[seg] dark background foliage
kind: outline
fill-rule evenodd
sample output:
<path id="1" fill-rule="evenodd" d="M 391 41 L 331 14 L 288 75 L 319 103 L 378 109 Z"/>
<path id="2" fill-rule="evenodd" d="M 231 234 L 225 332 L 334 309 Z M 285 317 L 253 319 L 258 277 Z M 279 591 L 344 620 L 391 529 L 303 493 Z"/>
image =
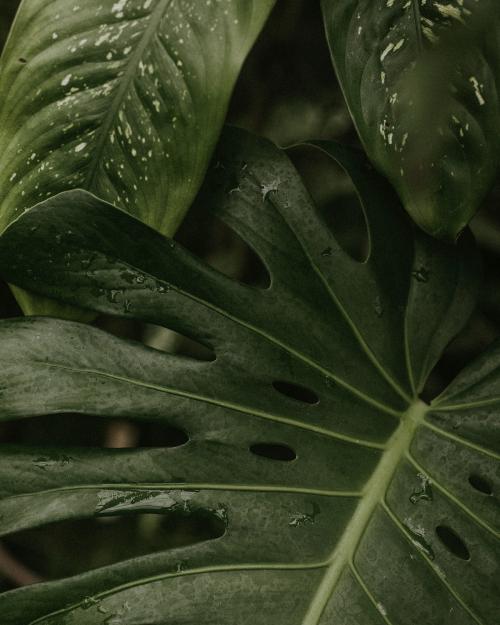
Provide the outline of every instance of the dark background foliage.
<path id="1" fill-rule="evenodd" d="M 284 146 L 313 138 L 333 139 L 356 145 L 357 139 L 332 68 L 322 26 L 319 2 L 278 0 L 275 10 L 244 68 L 232 100 L 228 121 L 259 133 Z M 169 517 L 163 520 L 153 515 L 141 515 L 128 518 L 73 521 L 12 536 L 0 544 L 0 591 L 41 578 L 51 579 L 75 573 L 154 550 L 201 540 L 219 530 L 202 518 Z M 500 187 L 497 183 L 472 225 L 483 253 L 485 274 L 479 306 L 467 328 L 452 344 L 433 374 L 427 393 L 432 396 L 452 378 L 462 366 L 498 336 L 500 327 L 500 224 L 499 213 Z M 0 426 L 0 443 L 71 445 L 119 447 L 148 446 L 174 446 L 183 443 L 182 433 L 152 425 L 139 426 L 125 421 L 115 422 L 65 415 L 57 417 L 33 419 Z M 362 253 L 365 233 L 359 206 L 345 175 L 324 157 L 307 148 L 294 148 L 291 153 L 320 209 L 342 242 L 354 253 Z M 203 207 L 195 205 L 176 236 L 182 243 L 221 271 L 245 282 L 256 283 L 265 279 L 261 264 L 250 248 L 229 229 L 204 213 Z M 110 332 L 140 341 L 166 351 L 205 356 L 201 346 L 170 331 L 114 319 L 100 318 L 96 323 Z M 2 0 L 0 6 L 0 50 L 4 44 L 19 0 Z M 18 316 L 20 312 L 6 284 L 0 282 L 0 317 Z"/>

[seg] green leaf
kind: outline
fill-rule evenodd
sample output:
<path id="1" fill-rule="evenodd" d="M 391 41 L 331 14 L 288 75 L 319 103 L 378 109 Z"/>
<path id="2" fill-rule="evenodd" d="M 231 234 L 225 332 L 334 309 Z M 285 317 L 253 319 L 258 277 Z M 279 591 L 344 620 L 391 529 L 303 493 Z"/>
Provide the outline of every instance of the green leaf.
<path id="1" fill-rule="evenodd" d="M 417 397 L 446 344 L 466 322 L 474 303 L 477 277 L 475 249 L 468 234 L 454 246 L 442 245 L 412 227 L 385 182 L 354 152 L 332 144 L 321 144 L 350 174 L 362 200 L 371 239 L 366 263 L 353 260 L 340 246 L 312 206 L 307 192 L 285 154 L 270 144 L 234 130 L 225 134 L 205 194 L 206 204 L 256 250 L 271 274 L 270 288 L 249 287 L 220 274 L 179 246 L 117 209 L 79 190 L 62 194 L 25 213 L 0 239 L 0 270 L 11 281 L 80 307 L 169 327 L 213 348 L 217 359 L 206 362 L 170 355 L 71 321 L 31 318 L 1 322 L 0 415 L 4 420 L 71 411 L 111 418 L 154 419 L 186 431 L 190 442 L 173 449 L 93 450 L 9 447 L 0 456 L 0 531 L 3 535 L 63 520 L 151 512 L 162 514 L 203 512 L 224 522 L 225 534 L 216 539 L 125 561 L 64 580 L 19 589 L 0 596 L 0 611 L 4 625 L 63 625 L 199 623 L 238 624 L 449 625 L 496 623 L 498 564 L 498 500 L 471 485 L 490 484 L 498 497 L 498 422 L 493 389 L 500 381 L 480 360 L 430 407 Z M 278 444 L 288 451 L 288 462 L 264 457 L 256 445 Z M 41 243 L 59 236 L 59 246 L 49 255 L 40 253 Z M 491 404 L 468 406 L 484 395 Z M 30 241 L 30 258 L 18 253 Z"/>
<path id="2" fill-rule="evenodd" d="M 425 231 L 439 238 L 454 239 L 475 213 L 491 185 L 498 170 L 500 156 L 497 138 L 500 132 L 500 107 L 498 86 L 500 67 L 500 47 L 497 34 L 500 27 L 500 12 L 497 0 L 450 0 L 446 2 L 435 0 L 321 0 L 326 31 L 335 68 L 360 137 L 373 163 L 389 178 L 411 216 Z"/>
<path id="3" fill-rule="evenodd" d="M 0 65 L 0 232 L 26 209 L 62 191 L 82 188 L 121 208 L 164 234 L 174 234 L 201 184 L 226 115 L 228 103 L 238 72 L 276 0 L 213 0 L 198 2 L 191 0 L 87 0 L 81 3 L 64 0 L 23 0 Z M 29 313 L 34 311 L 31 300 L 19 297 Z M 40 302 L 35 302 L 34 312 L 40 311 Z"/>

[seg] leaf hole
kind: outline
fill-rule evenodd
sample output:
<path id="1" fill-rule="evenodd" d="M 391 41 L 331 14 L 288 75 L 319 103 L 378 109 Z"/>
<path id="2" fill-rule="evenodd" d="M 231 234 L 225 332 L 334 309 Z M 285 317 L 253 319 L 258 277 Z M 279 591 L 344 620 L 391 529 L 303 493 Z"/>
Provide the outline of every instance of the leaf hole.
<path id="1" fill-rule="evenodd" d="M 115 336 L 139 342 L 149 347 L 165 353 L 187 357 L 206 362 L 216 361 L 216 354 L 210 347 L 193 338 L 166 327 L 144 323 L 131 319 L 121 318 L 105 315 L 101 315 L 96 322 L 96 326 Z"/>
<path id="2" fill-rule="evenodd" d="M 259 456 L 273 460 L 288 462 L 295 460 L 297 456 L 294 450 L 287 445 L 280 443 L 254 443 L 249 448 L 252 453 Z"/>
<path id="3" fill-rule="evenodd" d="M 471 486 L 476 490 L 482 493 L 490 496 L 494 493 L 491 485 L 489 481 L 481 476 L 477 474 L 471 474 L 468 479 Z"/>
<path id="4" fill-rule="evenodd" d="M 142 342 L 146 345 L 154 349 L 168 353 L 187 357 L 206 362 L 211 362 L 216 360 L 216 354 L 210 347 L 194 339 L 170 329 L 164 327 L 151 324 L 145 324 L 143 331 Z"/>
<path id="5" fill-rule="evenodd" d="M 177 240 L 187 249 L 203 260 L 215 270 L 228 277 L 250 286 L 265 289 L 270 288 L 271 278 L 266 266 L 254 249 L 231 227 L 211 213 L 201 202 L 196 202 L 188 214 L 176 236 Z M 231 192 L 238 193 L 236 187 Z"/>
<path id="6" fill-rule="evenodd" d="M 5 537 L 3 541 L 11 554 L 18 560 L 45 579 L 52 580 L 71 576 L 126 560 L 169 549 L 184 547 L 219 538 L 225 534 L 228 525 L 212 510 L 199 509 L 191 512 L 177 511 L 165 513 L 133 513 L 105 516 L 100 518 L 77 519 L 51 523 L 40 527 L 18 532 Z M 182 560 L 177 566 L 182 569 Z"/>
<path id="7" fill-rule="evenodd" d="M 182 428 L 156 422 L 147 422 L 145 423 L 119 420 L 111 422 L 108 426 L 105 433 L 104 448 L 176 448 L 184 445 L 188 443 L 190 439 L 188 434 Z"/>
<path id="8" fill-rule="evenodd" d="M 450 553 L 463 560 L 470 560 L 470 554 L 468 549 L 464 542 L 453 529 L 446 526 L 441 525 L 436 527 L 436 533 L 443 545 L 447 548 Z"/>
<path id="9" fill-rule="evenodd" d="M 319 398 L 315 392 L 303 386 L 291 382 L 283 381 L 274 381 L 272 384 L 275 390 L 285 396 L 300 402 L 312 405 L 319 403 Z"/>
<path id="10" fill-rule="evenodd" d="M 367 259 L 369 247 L 369 241 L 367 224 L 358 195 L 349 175 L 339 166 L 335 160 L 320 149 L 312 146 L 298 146 L 290 150 L 289 154 L 315 204 L 341 248 L 354 260 L 358 262 L 363 262 Z M 324 256 L 329 255 L 325 249 Z"/>
<path id="11" fill-rule="evenodd" d="M 155 420 L 113 419 L 83 414 L 66 413 L 27 418 L 22 420 L 5 422 L 0 427 L 0 444 L 20 444 L 57 449 L 61 447 L 106 448 L 120 449 L 133 448 L 174 448 L 187 444 L 190 440 L 188 435 L 182 428 Z M 50 452 L 46 454 L 50 465 Z M 40 469 L 45 465 L 41 460 Z"/>
<path id="12" fill-rule="evenodd" d="M 468 364 L 483 354 L 499 337 L 499 328 L 498 319 L 488 310 L 487 314 L 478 307 L 471 317 L 466 325 L 447 346 L 440 358 L 430 373 L 421 396 L 424 401 L 429 403 L 446 390 L 451 383 Z M 493 292 L 488 284 L 484 289 L 485 293 Z"/>

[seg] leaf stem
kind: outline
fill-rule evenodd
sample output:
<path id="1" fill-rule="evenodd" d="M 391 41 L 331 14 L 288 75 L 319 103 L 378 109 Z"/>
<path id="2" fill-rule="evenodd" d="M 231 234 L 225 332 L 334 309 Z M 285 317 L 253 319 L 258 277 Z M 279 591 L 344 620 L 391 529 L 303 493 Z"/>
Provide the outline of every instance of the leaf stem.
<path id="1" fill-rule="evenodd" d="M 408 451 L 416 430 L 422 423 L 428 407 L 424 402 L 418 401 L 412 404 L 402 419 L 400 425 L 388 443 L 387 450 L 382 456 L 378 466 L 372 475 L 364 490 L 364 494 L 357 507 L 350 522 L 330 558 L 330 565 L 326 571 L 318 590 L 301 625 L 316 625 L 320 623 L 323 612 L 339 580 L 349 562 L 353 561 L 354 555 L 376 508 L 384 502 L 385 494 L 402 459 Z"/>

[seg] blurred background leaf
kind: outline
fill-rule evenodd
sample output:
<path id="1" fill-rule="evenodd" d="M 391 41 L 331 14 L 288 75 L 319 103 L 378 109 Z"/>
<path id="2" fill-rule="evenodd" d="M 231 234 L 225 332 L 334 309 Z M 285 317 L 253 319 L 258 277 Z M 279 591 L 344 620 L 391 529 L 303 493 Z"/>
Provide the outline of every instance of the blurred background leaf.
<path id="1" fill-rule="evenodd" d="M 361 139 L 372 162 L 391 181 L 412 219 L 429 234 L 452 242 L 474 216 L 496 176 L 500 162 L 498 136 L 500 132 L 499 84 L 500 80 L 500 9 L 497 0 L 452 0 L 447 3 L 416 0 L 405 3 L 381 0 L 322 0 L 326 31 L 335 68 Z"/>

